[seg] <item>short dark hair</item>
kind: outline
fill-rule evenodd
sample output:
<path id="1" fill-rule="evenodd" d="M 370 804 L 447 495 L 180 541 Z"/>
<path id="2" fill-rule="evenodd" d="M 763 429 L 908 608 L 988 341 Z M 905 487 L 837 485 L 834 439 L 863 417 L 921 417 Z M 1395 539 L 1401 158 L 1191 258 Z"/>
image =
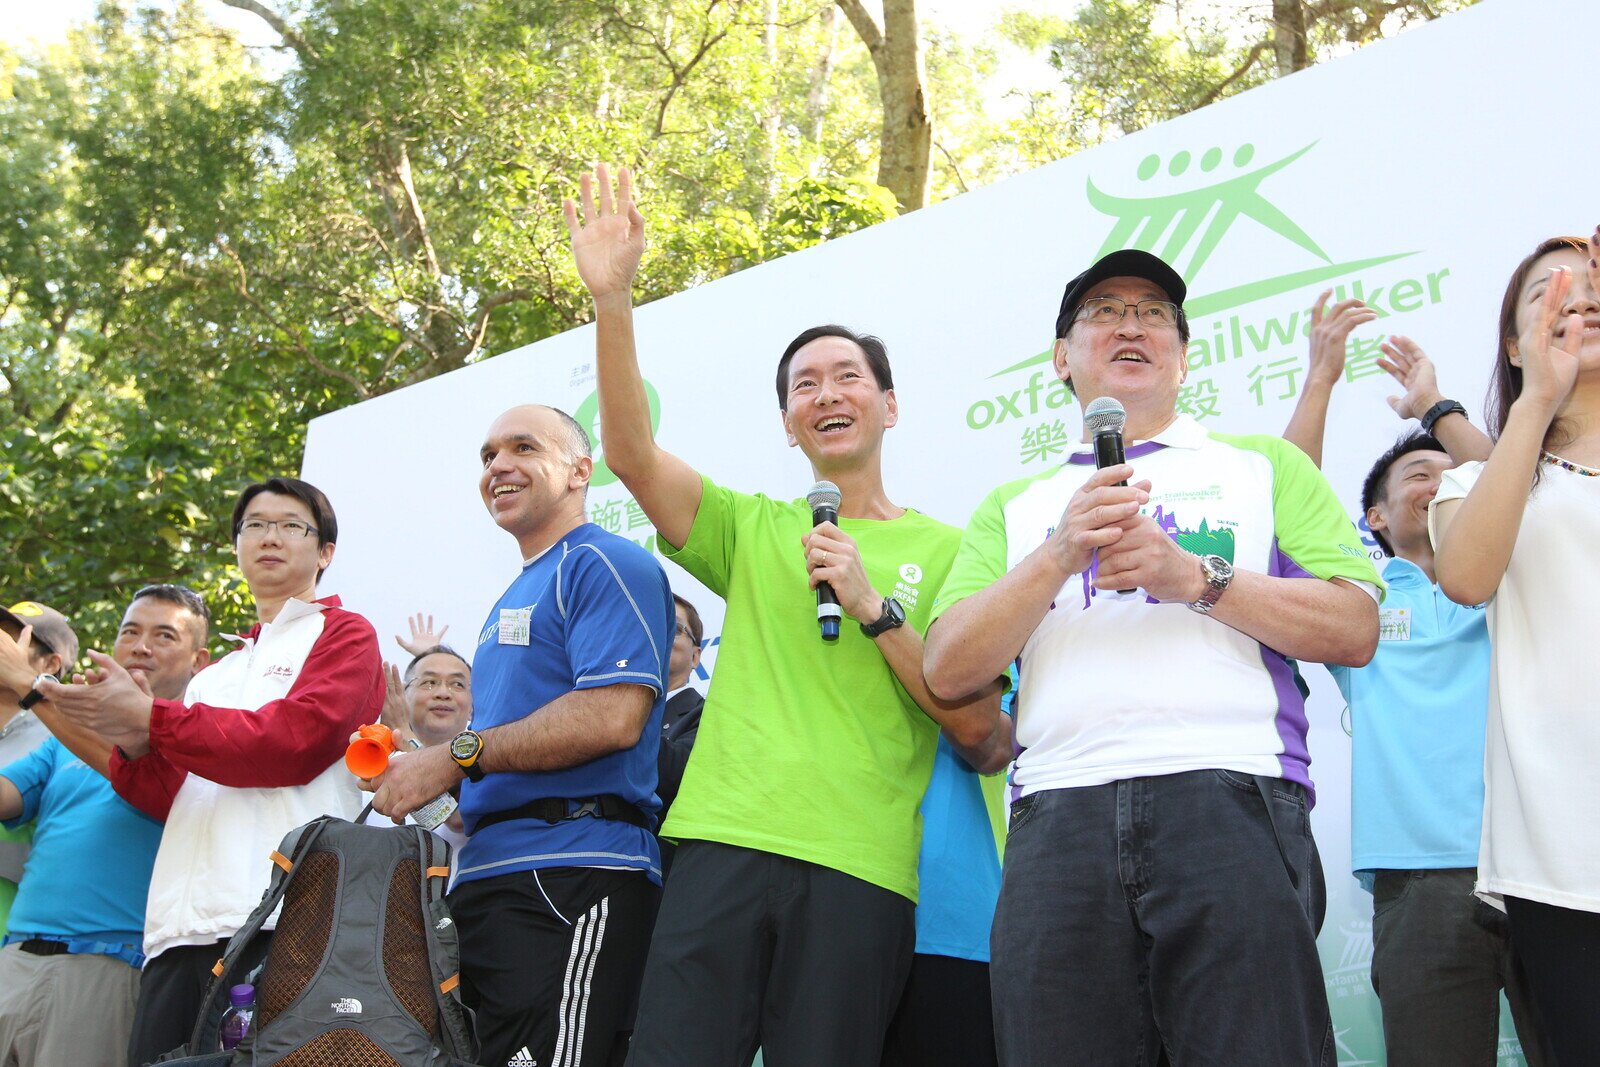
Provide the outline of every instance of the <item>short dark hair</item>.
<path id="1" fill-rule="evenodd" d="M 569 458 L 573 463 L 580 458 L 592 457 L 592 446 L 590 438 L 586 430 L 572 415 L 561 409 L 548 405 L 544 405 L 558 416 L 569 436 L 568 447 L 571 454 Z"/>
<path id="2" fill-rule="evenodd" d="M 674 593 L 673 598 L 676 605 L 682 607 L 685 613 L 687 624 L 695 643 L 698 647 L 703 639 L 703 623 L 699 614 L 695 607 L 683 597 Z"/>
<path id="3" fill-rule="evenodd" d="M 300 479 L 285 477 L 275 477 L 247 486 L 241 493 L 232 512 L 230 541 L 238 542 L 247 506 L 255 497 L 268 492 L 291 497 L 303 503 L 310 510 L 312 524 L 316 529 L 319 548 L 337 542 L 337 519 L 330 501 L 320 489 Z M 324 568 L 319 568 L 317 578 L 321 578 Z"/>
<path id="4" fill-rule="evenodd" d="M 406 667 L 403 676 L 403 681 L 408 685 L 412 680 L 416 669 L 420 661 L 430 656 L 442 654 L 455 658 L 465 666 L 470 679 L 471 673 L 471 667 L 463 657 L 451 647 L 441 644 L 430 647 L 415 655 Z"/>
<path id="5" fill-rule="evenodd" d="M 1434 437 L 1418 429 L 1403 435 L 1376 461 L 1363 482 L 1361 493 L 1361 503 L 1363 516 L 1376 504 L 1386 500 L 1388 473 L 1399 459 L 1408 454 L 1421 451 L 1434 451 L 1448 453 L 1442 444 Z M 1372 530 L 1372 535 L 1387 556 L 1394 556 L 1394 549 L 1380 531 Z"/>
<path id="6" fill-rule="evenodd" d="M 189 612 L 197 620 L 190 628 L 196 637 L 196 645 L 202 648 L 206 644 L 211 617 L 207 606 L 202 598 L 188 587 L 176 584 L 159 583 L 145 586 L 137 591 L 130 600 L 130 604 L 143 599 L 153 599 L 173 604 Z"/>
<path id="7" fill-rule="evenodd" d="M 894 389 L 887 350 L 883 341 L 874 335 L 858 333 L 842 325 L 827 324 L 808 328 L 791 341 L 780 358 L 776 375 L 776 386 L 780 410 L 786 411 L 789 387 L 789 367 L 796 352 L 813 341 L 825 337 L 836 337 L 850 341 L 861 349 L 880 389 L 885 392 Z"/>

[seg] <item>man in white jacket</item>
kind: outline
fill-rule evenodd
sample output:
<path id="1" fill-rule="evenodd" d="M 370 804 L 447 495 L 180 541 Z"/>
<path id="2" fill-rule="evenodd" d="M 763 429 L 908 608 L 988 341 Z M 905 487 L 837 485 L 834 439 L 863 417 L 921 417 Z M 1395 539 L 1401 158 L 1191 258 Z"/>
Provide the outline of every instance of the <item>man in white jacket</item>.
<path id="1" fill-rule="evenodd" d="M 148 898 L 144 946 L 147 957 L 129 1052 L 130 1065 L 140 1067 L 188 1039 L 214 964 L 257 903 L 269 880 L 266 858 L 290 830 L 326 813 L 352 819 L 361 809 L 360 793 L 341 761 L 348 737 L 360 724 L 377 720 L 385 691 L 377 636 L 365 618 L 342 609 L 336 597 L 316 599 L 315 586 L 334 556 L 337 527 L 333 509 L 319 489 L 295 478 L 275 478 L 246 487 L 233 510 L 232 534 L 241 570 L 256 602 L 259 623 L 240 639 L 242 646 L 193 678 L 183 702 L 155 699 L 107 655 L 88 653 L 96 668 L 72 685 L 50 685 L 44 694 L 66 717 L 117 745 L 108 774 L 119 795 L 165 825 Z"/>

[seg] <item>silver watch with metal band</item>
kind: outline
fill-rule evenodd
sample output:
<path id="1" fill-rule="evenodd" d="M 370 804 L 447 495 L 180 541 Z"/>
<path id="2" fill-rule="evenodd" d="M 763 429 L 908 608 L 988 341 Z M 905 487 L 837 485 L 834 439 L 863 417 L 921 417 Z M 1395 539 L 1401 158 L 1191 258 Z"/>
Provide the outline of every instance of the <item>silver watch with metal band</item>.
<path id="1" fill-rule="evenodd" d="M 1207 583 L 1207 588 L 1199 599 L 1187 605 L 1193 610 L 1202 614 L 1209 614 L 1230 583 L 1234 572 L 1230 562 L 1218 555 L 1205 555 L 1199 557 L 1202 571 Z"/>

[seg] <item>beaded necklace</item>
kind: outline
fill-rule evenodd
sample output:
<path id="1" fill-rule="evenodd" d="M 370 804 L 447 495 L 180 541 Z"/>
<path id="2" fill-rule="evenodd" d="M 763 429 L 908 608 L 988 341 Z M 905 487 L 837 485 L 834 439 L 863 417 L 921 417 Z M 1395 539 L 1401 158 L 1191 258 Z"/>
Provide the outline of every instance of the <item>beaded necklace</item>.
<path id="1" fill-rule="evenodd" d="M 1600 477 L 1600 470 L 1571 462 L 1553 454 L 1547 451 L 1542 451 L 1541 454 L 1543 462 L 1588 477 Z"/>

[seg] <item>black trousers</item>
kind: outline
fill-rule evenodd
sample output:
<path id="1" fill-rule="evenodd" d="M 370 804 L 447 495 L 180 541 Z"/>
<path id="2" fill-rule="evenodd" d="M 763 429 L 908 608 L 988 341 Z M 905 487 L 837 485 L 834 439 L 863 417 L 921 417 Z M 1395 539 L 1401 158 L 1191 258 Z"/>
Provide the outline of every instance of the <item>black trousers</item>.
<path id="1" fill-rule="evenodd" d="M 188 1042 L 194 1029 L 205 993 L 213 979 L 213 968 L 223 955 L 229 942 L 222 940 L 212 944 L 169 948 L 147 962 L 142 972 L 128 1055 L 129 1067 L 143 1067 Z M 245 975 L 264 959 L 271 940 L 271 933 L 263 933 L 254 943 L 235 972 L 238 984 L 245 982 Z M 212 1015 L 219 1018 L 228 1004 L 223 996 L 211 1008 Z M 210 1053 L 215 1049 L 190 1049 L 191 1054 Z"/>
<path id="2" fill-rule="evenodd" d="M 991 1005 L 989 963 L 922 953 L 914 955 L 910 975 L 889 1029 L 881 1067 L 995 1067 L 997 1060 Z"/>
<path id="3" fill-rule="evenodd" d="M 540 1067 L 619 1067 L 625 1057 L 635 1015 L 640 978 L 661 892 L 642 872 L 579 867 L 519 872 L 459 884 L 447 898 L 459 933 L 463 1001 L 474 1011 L 484 1067 L 536 1064 Z"/>
<path id="4" fill-rule="evenodd" d="M 909 899 L 841 872 L 796 859 L 719 843 L 692 840 L 681 842 L 667 886 L 647 965 L 629 1067 L 748 1067 L 759 1044 L 767 1067 L 879 1067 L 887 1029 L 909 971 L 914 944 L 913 905 Z"/>
<path id="5" fill-rule="evenodd" d="M 1505 900 L 1513 944 L 1525 967 L 1532 994 L 1559 1067 L 1580 1067 L 1600 1063 L 1600 913 L 1580 911 L 1508 896 Z"/>

